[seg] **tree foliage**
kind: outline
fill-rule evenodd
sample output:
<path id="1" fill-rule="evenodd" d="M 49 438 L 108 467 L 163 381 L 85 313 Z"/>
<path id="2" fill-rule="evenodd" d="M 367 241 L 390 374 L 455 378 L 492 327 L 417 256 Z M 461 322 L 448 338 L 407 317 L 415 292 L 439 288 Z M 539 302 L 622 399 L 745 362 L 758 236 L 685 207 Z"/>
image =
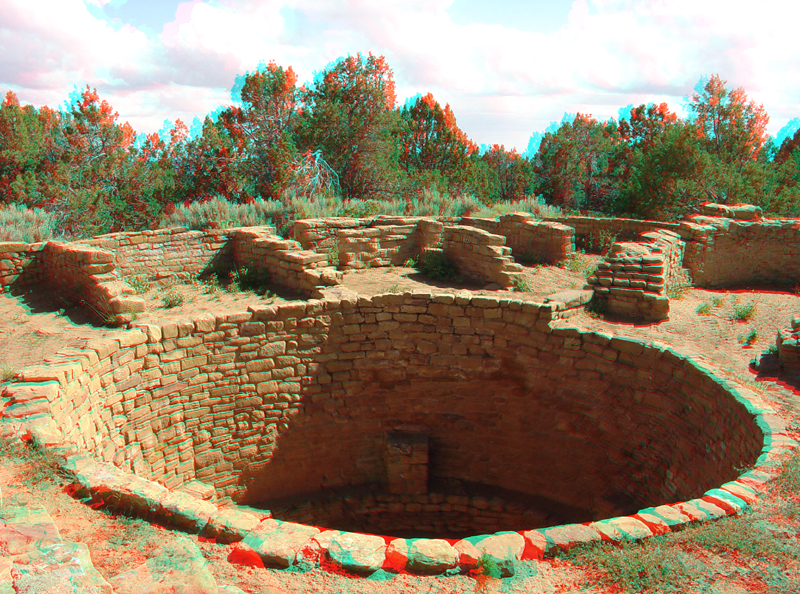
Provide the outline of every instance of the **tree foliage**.
<path id="1" fill-rule="evenodd" d="M 800 131 L 777 146 L 766 133 L 768 118 L 764 108 L 749 99 L 743 89 L 730 90 L 717 74 L 704 81 L 691 98 L 689 119 L 680 119 L 665 103 L 635 106 L 621 121 L 602 121 L 581 113 L 544 133 L 536 153 L 524 156 L 497 143 L 479 148 L 458 125 L 450 104 L 440 105 L 430 93 L 412 98 L 398 108 L 392 71 L 383 56 L 355 54 L 336 60 L 301 87 L 292 68 L 269 62 L 240 77 L 234 88 L 236 104 L 221 107 L 192 129 L 178 119 L 160 134 L 137 135 L 89 85 L 73 94 L 62 111 L 22 104 L 10 90 L 0 105 L 0 202 L 47 209 L 58 217 L 61 232 L 82 235 L 148 227 L 179 205 L 219 197 L 240 205 L 259 197 L 284 201 L 342 201 L 342 212 L 366 212 L 363 202 L 348 206 L 348 200 L 418 203 L 440 193 L 459 196 L 460 204 L 511 202 L 537 193 L 551 203 L 569 209 L 648 218 L 673 219 L 697 211 L 702 201 L 757 203 L 769 213 L 800 216 Z"/>

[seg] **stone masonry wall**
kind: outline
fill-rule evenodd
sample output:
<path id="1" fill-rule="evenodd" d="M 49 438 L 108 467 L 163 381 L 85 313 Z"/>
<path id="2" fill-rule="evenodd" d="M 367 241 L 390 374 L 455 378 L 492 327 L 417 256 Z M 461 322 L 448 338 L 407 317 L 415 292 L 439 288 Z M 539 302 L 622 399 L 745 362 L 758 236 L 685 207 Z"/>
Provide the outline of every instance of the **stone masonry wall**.
<path id="1" fill-rule="evenodd" d="M 653 221 L 646 221 L 634 219 L 580 216 L 564 216 L 560 217 L 546 217 L 546 221 L 556 222 L 575 229 L 575 242 L 580 246 L 586 246 L 587 239 L 593 236 L 598 238 L 600 233 L 615 235 L 617 241 L 629 241 L 634 239 L 642 233 L 663 229 L 678 232 L 681 224 Z"/>
<path id="2" fill-rule="evenodd" d="M 617 242 L 612 245 L 605 259 L 587 281 L 594 289 L 594 298 L 611 313 L 652 321 L 659 321 L 667 318 L 669 313 L 669 300 L 666 292 L 677 283 L 683 254 L 683 243 L 675 233 L 667 230 L 642 233 L 640 242 Z"/>
<path id="3" fill-rule="evenodd" d="M 476 281 L 488 283 L 496 283 L 505 288 L 513 287 L 515 278 L 520 278 L 523 274 L 521 265 L 514 263 L 511 253 L 511 248 L 504 245 L 506 239 L 500 235 L 495 235 L 483 230 L 464 226 L 444 226 L 442 249 L 444 255 L 454 263 L 460 274 Z"/>
<path id="4" fill-rule="evenodd" d="M 554 222 L 534 220 L 532 215 L 525 213 L 513 213 L 501 216 L 497 220 L 487 219 L 462 218 L 460 225 L 477 227 L 494 234 L 503 235 L 506 239 L 505 245 L 510 247 L 515 258 L 532 257 L 540 262 L 549 264 L 564 261 L 575 249 L 575 232 L 574 228 Z"/>
<path id="5" fill-rule="evenodd" d="M 392 265 L 399 266 L 403 265 L 408 259 L 419 255 L 419 248 L 418 229 L 416 224 L 410 225 L 397 225 L 374 227 L 358 229 L 343 229 L 337 231 L 339 265 L 340 269 L 361 269 L 367 267 L 380 267 Z"/>
<path id="6" fill-rule="evenodd" d="M 37 264 L 37 257 L 45 243 L 0 242 L 0 288 L 13 286 L 18 287 L 24 287 L 38 283 L 41 277 L 39 268 Z"/>
<path id="7" fill-rule="evenodd" d="M 732 399 L 723 383 L 702 373 L 696 364 L 663 346 L 649 346 L 599 333 L 549 327 L 556 307 L 480 296 L 409 294 L 279 305 L 226 316 L 203 315 L 186 322 L 144 327 L 63 351 L 64 362 L 24 371 L 23 381 L 35 382 L 36 390 L 13 385 L 3 414 L 8 417 L 50 410 L 67 439 L 101 459 L 173 488 L 195 478 L 214 485 L 220 495 L 251 503 L 384 480 L 385 432 L 399 424 L 428 427 L 431 443 L 430 476 L 482 483 L 540 496 L 595 517 L 607 517 L 626 508 L 689 497 L 736 475 L 735 469 L 753 461 L 762 446 L 752 412 Z"/>
<path id="8" fill-rule="evenodd" d="M 231 240 L 234 266 L 240 269 L 245 268 L 267 274 L 271 282 L 308 296 L 318 296 L 320 288 L 341 284 L 342 274 L 329 266 L 326 256 L 309 250 L 301 250 L 298 242 L 281 238 L 270 233 L 271 229 L 236 229 Z"/>
<path id="9" fill-rule="evenodd" d="M 783 370 L 788 374 L 800 376 L 800 316 L 796 316 L 792 318 L 790 326 L 778 331 L 777 339 L 778 357 Z"/>
<path id="10" fill-rule="evenodd" d="M 703 216 L 691 216 L 681 224 L 680 234 L 686 243 L 684 266 L 690 270 L 694 287 L 717 288 L 739 283 L 780 284 L 794 286 L 800 278 L 800 219 L 788 219 L 744 221 L 727 218 Z"/>
<path id="11" fill-rule="evenodd" d="M 117 233 L 97 236 L 82 243 L 112 252 L 117 269 L 123 277 L 144 275 L 162 278 L 173 277 L 184 279 L 192 278 L 211 268 L 229 269 L 231 265 L 230 252 L 224 249 L 234 230 L 217 230 L 195 231 L 180 227 L 176 228 Z M 255 228 L 274 233 L 274 229 L 268 226 Z"/>
<path id="12" fill-rule="evenodd" d="M 132 321 L 134 313 L 144 311 L 144 302 L 141 298 L 133 297 L 134 290 L 120 280 L 116 270 L 113 253 L 80 244 L 48 241 L 38 255 L 41 278 L 43 282 L 68 300 L 85 304 L 105 321 L 121 324 Z"/>

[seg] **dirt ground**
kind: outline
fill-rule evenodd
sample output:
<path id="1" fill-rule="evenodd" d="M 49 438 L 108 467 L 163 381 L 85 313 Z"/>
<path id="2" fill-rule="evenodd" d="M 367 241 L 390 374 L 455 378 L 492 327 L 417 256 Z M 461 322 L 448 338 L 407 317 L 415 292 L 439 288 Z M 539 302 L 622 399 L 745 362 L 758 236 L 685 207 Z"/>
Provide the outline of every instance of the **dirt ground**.
<path id="1" fill-rule="evenodd" d="M 786 416 L 797 431 L 800 426 L 800 387 L 769 371 L 756 374 L 749 362 L 774 344 L 777 330 L 788 325 L 791 317 L 800 314 L 800 295 L 793 292 L 740 287 L 719 291 L 691 289 L 681 298 L 671 300 L 670 320 L 655 324 L 634 324 L 584 313 L 557 323 L 664 341 L 684 350 L 699 353 L 723 369 L 731 377 L 747 383 Z M 560 559 L 521 564 L 517 577 L 502 580 L 481 576 L 431 577 L 384 574 L 367 579 L 343 576 L 319 570 L 303 573 L 234 566 L 226 561 L 232 546 L 197 539 L 219 584 L 234 585 L 249 593 L 296 592 L 398 593 L 414 592 L 451 594 L 473 592 L 609 592 L 617 590 L 600 584 L 597 569 Z M 0 468 L 0 484 L 29 486 L 35 498 L 43 501 L 65 539 L 87 544 L 96 567 L 107 579 L 142 564 L 157 545 L 174 536 L 172 531 L 140 520 L 117 517 L 101 509 L 94 509 L 66 494 L 58 477 L 30 482 L 31 467 L 11 460 Z M 115 331 L 95 323 L 85 309 L 60 302 L 57 295 L 0 293 L 0 370 L 17 370 L 41 362 L 65 346 L 80 343 Z M 558 291 L 583 287 L 586 271 L 599 257 L 585 256 L 580 271 L 548 266 L 526 268 L 530 292 L 497 291 L 470 284 L 427 283 L 413 268 L 385 268 L 346 273 L 344 286 L 365 295 L 433 288 L 447 292 L 462 291 L 536 301 Z M 247 306 L 287 300 L 291 295 L 265 297 L 217 290 L 212 293 L 203 285 L 180 285 L 172 288 L 183 293 L 183 304 L 169 309 L 162 306 L 163 290 L 153 289 L 143 294 L 149 310 L 136 321 L 149 322 L 186 318 L 203 311 L 219 313 L 244 311 Z M 698 548 L 680 553 L 694 556 L 709 567 L 709 587 L 686 588 L 686 592 L 733 593 L 779 591 L 752 586 L 735 555 L 720 555 Z M 734 307 L 755 303 L 754 317 L 746 321 L 734 321 Z M 696 312 L 702 304 L 708 304 L 708 314 Z"/>

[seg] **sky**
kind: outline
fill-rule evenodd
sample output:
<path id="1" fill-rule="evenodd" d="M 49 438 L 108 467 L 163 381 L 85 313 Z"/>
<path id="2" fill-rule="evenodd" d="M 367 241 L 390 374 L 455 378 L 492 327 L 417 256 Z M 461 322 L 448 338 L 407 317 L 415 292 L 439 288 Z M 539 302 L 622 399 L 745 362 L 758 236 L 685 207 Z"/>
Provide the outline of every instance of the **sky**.
<path id="1" fill-rule="evenodd" d="M 295 70 L 299 83 L 309 83 L 335 60 L 361 52 L 384 56 L 394 75 L 399 106 L 419 94 L 431 93 L 442 106 L 450 103 L 461 129 L 479 145 L 501 144 L 525 153 L 534 138 L 569 114 L 588 113 L 601 120 L 616 118 L 627 105 L 667 102 L 672 110 L 686 117 L 688 98 L 702 79 L 717 73 L 731 89 L 743 86 L 749 98 L 764 106 L 771 119 L 767 131 L 779 140 L 800 126 L 800 3 L 781 0 L 583 0 L 192 0 L 0 0 L 0 92 L 15 91 L 21 103 L 62 109 L 72 94 L 90 84 L 139 134 L 160 131 L 180 117 L 189 127 L 216 109 L 235 103 L 231 92 L 237 77 L 270 61 Z"/>

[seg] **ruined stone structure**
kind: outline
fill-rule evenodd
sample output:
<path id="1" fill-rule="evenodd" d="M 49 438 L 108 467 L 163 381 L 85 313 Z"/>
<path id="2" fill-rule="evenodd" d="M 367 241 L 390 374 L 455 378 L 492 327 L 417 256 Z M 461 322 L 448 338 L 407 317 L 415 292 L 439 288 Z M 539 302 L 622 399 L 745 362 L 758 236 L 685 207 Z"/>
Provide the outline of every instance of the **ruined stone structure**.
<path id="1" fill-rule="evenodd" d="M 738 219 L 703 218 L 671 227 L 636 228 L 635 241 L 615 242 L 588 290 L 563 292 L 539 303 L 472 295 L 417 292 L 364 297 L 327 291 L 341 278 L 325 257 L 334 244 L 343 267 L 359 262 L 392 263 L 410 254 L 440 249 L 476 278 L 506 286 L 520 270 L 513 261 L 514 251 L 554 258 L 572 253 L 576 235 L 566 222 L 541 223 L 516 214 L 494 221 L 395 220 L 297 222 L 300 243 L 279 238 L 268 227 L 206 232 L 171 230 L 109 236 L 82 243 L 0 244 L 2 284 L 75 281 L 124 321 L 136 302 L 121 286 L 119 273 L 141 274 L 151 256 L 171 274 L 196 274 L 214 267 L 256 267 L 312 298 L 220 316 L 208 314 L 162 325 L 131 325 L 108 338 L 65 349 L 45 365 L 29 368 L 3 390 L 0 414 L 6 421 L 23 424 L 31 439 L 58 455 L 82 494 L 124 509 L 154 515 L 180 528 L 238 545 L 230 560 L 285 567 L 327 560 L 355 573 L 384 570 L 435 573 L 470 571 L 488 557 L 508 576 L 517 560 L 552 555 L 581 543 L 648 537 L 700 520 L 738 513 L 755 500 L 757 487 L 768 479 L 761 469 L 794 444 L 777 415 L 752 392 L 721 377 L 713 366 L 663 345 L 567 327 L 564 321 L 594 298 L 629 316 L 657 320 L 668 312 L 667 290 L 683 266 L 710 286 L 733 278 L 759 280 L 755 264 L 740 258 L 714 273 L 715 249 L 779 232 L 786 242 L 778 256 L 790 270 L 800 238 L 800 222 L 744 221 L 741 213 L 711 208 L 713 214 L 736 214 Z M 780 356 L 788 371 L 796 363 L 797 325 L 779 337 Z"/>

